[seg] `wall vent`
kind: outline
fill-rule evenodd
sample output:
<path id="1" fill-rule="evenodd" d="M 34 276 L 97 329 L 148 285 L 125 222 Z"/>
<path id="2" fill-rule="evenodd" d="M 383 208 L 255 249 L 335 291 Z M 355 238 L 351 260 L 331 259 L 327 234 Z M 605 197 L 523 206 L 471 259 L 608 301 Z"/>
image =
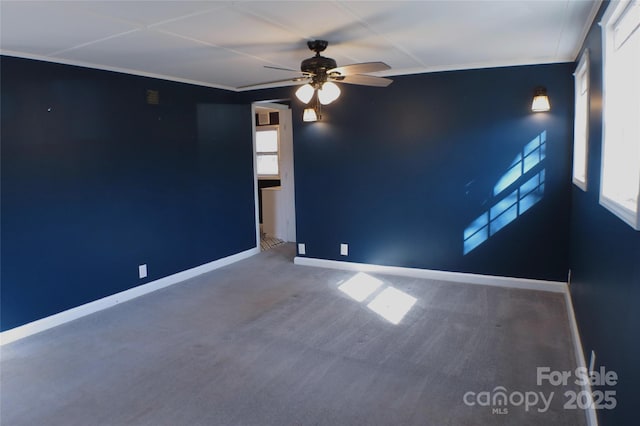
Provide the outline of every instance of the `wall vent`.
<path id="1" fill-rule="evenodd" d="M 270 123 L 270 115 L 267 111 L 266 113 L 258 113 L 258 125 L 269 125 Z"/>
<path id="2" fill-rule="evenodd" d="M 159 91 L 155 90 L 147 90 L 146 93 L 146 100 L 147 104 L 152 105 L 158 105 L 159 103 Z"/>

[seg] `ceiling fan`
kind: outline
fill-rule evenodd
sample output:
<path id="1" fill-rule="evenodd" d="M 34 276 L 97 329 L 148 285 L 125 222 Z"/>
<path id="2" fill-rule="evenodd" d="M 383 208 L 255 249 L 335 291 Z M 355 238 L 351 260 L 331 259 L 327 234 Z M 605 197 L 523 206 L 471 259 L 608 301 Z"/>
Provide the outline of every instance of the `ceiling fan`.
<path id="1" fill-rule="evenodd" d="M 305 121 L 317 121 L 319 114 L 320 105 L 326 105 L 337 99 L 340 94 L 340 88 L 334 83 L 343 83 L 381 87 L 386 87 L 394 81 L 388 78 L 366 75 L 366 73 L 389 70 L 390 66 L 383 62 L 369 62 L 353 64 L 339 67 L 334 59 L 322 56 L 319 54 L 326 49 L 329 43 L 325 40 L 315 40 L 307 42 L 309 49 L 315 52 L 315 56 L 303 60 L 300 67 L 301 76 L 240 87 L 242 89 L 278 83 L 293 82 L 304 85 L 296 91 L 296 97 L 307 105 L 317 92 L 315 108 L 305 108 L 304 117 Z M 267 68 L 293 72 L 299 72 L 292 69 L 268 66 L 264 66 Z"/>

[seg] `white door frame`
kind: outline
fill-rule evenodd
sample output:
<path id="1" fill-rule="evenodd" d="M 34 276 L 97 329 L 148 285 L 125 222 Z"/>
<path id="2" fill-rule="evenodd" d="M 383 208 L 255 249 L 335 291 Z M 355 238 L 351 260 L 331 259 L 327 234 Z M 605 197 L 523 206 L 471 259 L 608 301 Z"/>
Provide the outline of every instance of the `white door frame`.
<path id="1" fill-rule="evenodd" d="M 257 248 L 260 248 L 260 228 L 259 217 L 258 188 L 258 181 L 256 159 L 256 124 L 255 119 L 257 111 L 256 107 L 261 107 L 278 110 L 280 119 L 279 129 L 280 141 L 280 151 L 279 155 L 280 167 L 280 178 L 283 194 L 286 201 L 284 204 L 286 211 L 285 215 L 287 219 L 286 241 L 295 242 L 296 238 L 295 205 L 295 184 L 293 162 L 293 142 L 292 119 L 292 112 L 289 106 L 282 104 L 258 101 L 251 104 L 252 117 L 253 162 L 254 179 L 255 215 Z"/>

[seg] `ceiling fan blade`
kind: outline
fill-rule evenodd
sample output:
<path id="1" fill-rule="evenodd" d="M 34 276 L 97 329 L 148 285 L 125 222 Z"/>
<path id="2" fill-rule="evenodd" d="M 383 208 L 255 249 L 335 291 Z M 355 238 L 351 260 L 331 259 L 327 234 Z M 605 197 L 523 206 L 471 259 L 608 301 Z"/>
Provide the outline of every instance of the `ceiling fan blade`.
<path id="1" fill-rule="evenodd" d="M 264 68 L 272 69 L 277 70 L 293 72 L 297 73 L 301 73 L 305 76 L 311 76 L 315 75 L 315 74 L 308 72 L 303 72 L 299 70 L 297 70 L 286 68 L 270 66 L 264 66 Z"/>
<path id="2" fill-rule="evenodd" d="M 266 88 L 271 85 L 284 83 L 301 84 L 307 83 L 310 79 L 305 76 L 301 76 L 301 77 L 279 80 L 272 81 L 242 86 L 237 87 L 237 89 L 241 89 L 256 88 L 254 89 L 262 88 L 262 86 L 266 86 L 263 88 Z"/>
<path id="3" fill-rule="evenodd" d="M 386 87 L 390 85 L 393 81 L 392 79 L 380 77 L 364 75 L 349 75 L 343 77 L 333 78 L 331 79 L 337 82 L 359 85 L 371 86 L 380 87 Z"/>
<path id="4" fill-rule="evenodd" d="M 327 74 L 337 73 L 344 76 L 352 75 L 357 74 L 363 74 L 375 72 L 380 71 L 384 71 L 392 68 L 384 62 L 367 62 L 365 63 L 360 63 L 343 66 L 334 68 L 327 71 Z"/>
<path id="5" fill-rule="evenodd" d="M 266 66 L 265 64 L 264 68 L 279 70 L 286 71 L 296 72 L 300 72 L 301 71 L 287 68 L 271 66 Z"/>

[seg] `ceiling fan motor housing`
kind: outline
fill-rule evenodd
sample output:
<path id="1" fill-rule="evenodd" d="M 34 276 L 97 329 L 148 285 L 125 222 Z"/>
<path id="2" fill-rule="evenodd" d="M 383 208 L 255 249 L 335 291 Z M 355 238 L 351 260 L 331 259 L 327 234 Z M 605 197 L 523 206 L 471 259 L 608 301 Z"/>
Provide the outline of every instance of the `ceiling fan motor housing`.
<path id="1" fill-rule="evenodd" d="M 303 60 L 301 64 L 301 71 L 305 73 L 309 73 L 314 75 L 318 80 L 322 81 L 326 81 L 326 71 L 337 67 L 336 61 L 334 59 L 321 56 L 318 55 L 307 59 Z"/>

